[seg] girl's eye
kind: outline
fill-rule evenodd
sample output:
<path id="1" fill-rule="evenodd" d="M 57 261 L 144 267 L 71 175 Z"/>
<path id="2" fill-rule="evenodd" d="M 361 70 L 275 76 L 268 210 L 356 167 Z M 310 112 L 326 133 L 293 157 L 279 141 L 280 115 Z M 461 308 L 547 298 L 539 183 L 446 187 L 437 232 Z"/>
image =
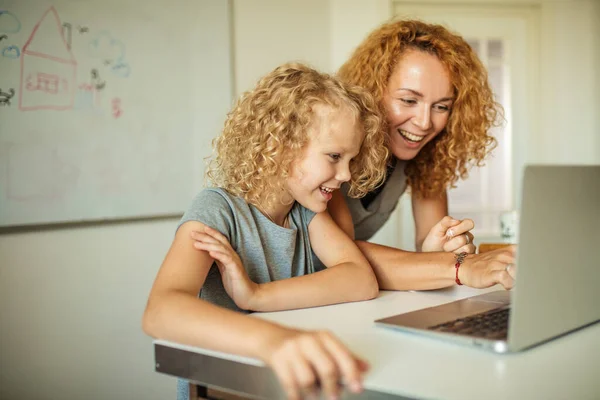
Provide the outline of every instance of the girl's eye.
<path id="1" fill-rule="evenodd" d="M 336 153 L 332 153 L 327 155 L 334 161 L 338 161 L 341 157 L 341 155 Z"/>

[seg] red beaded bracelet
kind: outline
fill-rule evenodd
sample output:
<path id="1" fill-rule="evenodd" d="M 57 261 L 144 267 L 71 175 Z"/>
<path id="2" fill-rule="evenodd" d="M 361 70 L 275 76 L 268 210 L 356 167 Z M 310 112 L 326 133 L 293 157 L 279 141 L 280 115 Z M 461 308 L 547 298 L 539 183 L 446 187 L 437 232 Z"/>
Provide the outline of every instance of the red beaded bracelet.
<path id="1" fill-rule="evenodd" d="M 455 281 L 458 285 L 462 285 L 462 284 L 458 276 L 458 274 L 459 268 L 466 257 L 468 253 L 464 252 L 460 253 L 461 254 L 456 255 L 455 272 Z"/>

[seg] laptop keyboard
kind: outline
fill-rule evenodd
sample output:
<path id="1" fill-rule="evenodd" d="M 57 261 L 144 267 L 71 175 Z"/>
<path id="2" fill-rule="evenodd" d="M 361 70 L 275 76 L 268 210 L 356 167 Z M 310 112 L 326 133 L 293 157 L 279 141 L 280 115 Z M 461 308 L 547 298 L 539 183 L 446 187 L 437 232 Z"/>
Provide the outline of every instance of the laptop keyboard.
<path id="1" fill-rule="evenodd" d="M 507 339 L 508 327 L 509 308 L 499 309 L 458 319 L 441 324 L 429 327 L 428 329 L 437 331 L 461 334 L 489 339 Z"/>

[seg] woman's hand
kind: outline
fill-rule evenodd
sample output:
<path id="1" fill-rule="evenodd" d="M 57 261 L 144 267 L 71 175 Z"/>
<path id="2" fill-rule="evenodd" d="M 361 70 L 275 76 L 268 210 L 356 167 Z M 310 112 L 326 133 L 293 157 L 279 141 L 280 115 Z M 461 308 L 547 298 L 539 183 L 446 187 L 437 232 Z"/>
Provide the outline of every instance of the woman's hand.
<path id="1" fill-rule="evenodd" d="M 239 308 L 246 310 L 252 309 L 253 300 L 257 295 L 259 285 L 250 280 L 239 257 L 230 244 L 226 237 L 216 230 L 210 227 L 206 226 L 204 232 L 196 231 L 191 232 L 191 236 L 194 241 L 194 247 L 201 250 L 207 251 L 215 261 L 219 269 L 225 290 Z"/>
<path id="2" fill-rule="evenodd" d="M 368 368 L 368 364 L 351 352 L 334 336 L 330 333 L 325 331 L 302 331 L 284 328 L 275 339 L 270 341 L 264 360 L 275 372 L 288 398 L 293 400 L 308 398 L 326 398 L 330 399 L 339 398 L 342 385 L 354 393 L 362 392 L 362 375 Z M 319 397 L 321 391 L 324 396 Z"/>
<path id="3" fill-rule="evenodd" d="M 465 285 L 476 288 L 486 288 L 500 283 L 506 290 L 511 289 L 514 285 L 516 277 L 516 267 L 514 263 L 517 249 L 516 245 L 512 245 L 503 248 L 481 254 L 473 254 L 466 257 L 459 268 L 458 275 L 461 282 Z"/>
<path id="4" fill-rule="evenodd" d="M 474 223 L 471 219 L 457 220 L 449 216 L 444 216 L 437 224 L 433 226 L 422 244 L 422 252 L 433 252 L 438 251 L 451 252 L 458 254 L 463 252 L 470 253 L 475 253 L 476 248 L 473 243 L 474 235 L 470 232 L 474 227 Z"/>

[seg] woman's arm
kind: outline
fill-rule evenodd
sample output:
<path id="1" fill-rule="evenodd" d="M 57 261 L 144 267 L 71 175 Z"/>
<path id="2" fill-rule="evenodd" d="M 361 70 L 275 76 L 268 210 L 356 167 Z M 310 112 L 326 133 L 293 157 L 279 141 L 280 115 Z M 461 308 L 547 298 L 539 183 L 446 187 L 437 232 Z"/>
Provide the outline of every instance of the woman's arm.
<path id="1" fill-rule="evenodd" d="M 357 245 L 369 261 L 375 273 L 380 289 L 387 290 L 425 290 L 436 289 L 451 286 L 455 284 L 454 254 L 450 253 L 436 252 L 410 252 L 395 248 L 363 241 L 356 241 Z"/>
<path id="2" fill-rule="evenodd" d="M 456 261 L 454 253 L 440 252 L 418 253 L 402 251 L 398 249 L 362 241 L 357 241 L 358 246 L 367 257 L 373 268 L 378 280 L 380 288 L 386 290 L 425 290 L 436 289 L 455 285 L 456 273 L 455 265 Z M 462 284 L 477 288 L 484 288 L 499 284 L 503 285 L 506 289 L 512 288 L 516 271 L 512 268 L 510 272 L 507 267 L 514 264 L 516 247 L 512 246 L 507 248 L 481 254 L 470 254 L 464 260 L 458 271 L 458 277 Z"/>
<path id="3" fill-rule="evenodd" d="M 314 216 L 308 227 L 312 250 L 328 269 L 319 272 L 283 280 L 271 282 L 259 285 L 257 298 L 253 303 L 252 309 L 256 311 L 272 311 L 319 306 L 346 302 L 367 300 L 376 297 L 378 293 L 378 287 L 376 278 L 368 262 L 356 245 L 335 223 L 327 212 L 323 212 Z"/>
<path id="4" fill-rule="evenodd" d="M 395 248 L 362 241 L 355 242 L 368 260 L 374 271 L 381 289 L 392 290 L 423 290 L 436 289 L 455 285 L 455 257 L 453 253 L 437 252 L 410 252 Z M 515 261 L 509 256 L 490 252 L 490 257 L 482 257 L 482 255 L 469 255 L 461 266 L 459 277 L 463 284 L 475 287 L 488 287 L 500 282 L 507 289 L 512 287 L 513 280 L 503 273 L 505 266 Z M 330 214 L 345 223 L 352 220 L 348 207 L 333 209 L 334 204 L 330 204 Z M 460 225 L 466 225 L 463 220 Z M 423 218 L 421 224 L 426 223 Z M 454 242 L 462 238 L 455 238 Z M 421 211 L 426 209 L 422 206 Z"/>
<path id="5" fill-rule="evenodd" d="M 413 215 L 416 229 L 415 242 L 417 251 L 422 252 L 427 252 L 444 251 L 459 254 L 462 252 L 475 253 L 476 249 L 473 243 L 473 235 L 471 231 L 474 227 L 474 223 L 471 219 L 457 220 L 447 215 L 448 208 L 447 203 L 447 196 L 445 192 L 440 198 L 427 199 L 419 198 L 413 195 L 412 200 Z"/>
<path id="6" fill-rule="evenodd" d="M 446 191 L 440 197 L 432 198 L 420 198 L 413 192 L 411 196 L 412 209 L 415 226 L 415 245 L 418 252 L 422 251 L 422 246 L 425 239 L 435 224 L 448 214 L 448 204 Z"/>

